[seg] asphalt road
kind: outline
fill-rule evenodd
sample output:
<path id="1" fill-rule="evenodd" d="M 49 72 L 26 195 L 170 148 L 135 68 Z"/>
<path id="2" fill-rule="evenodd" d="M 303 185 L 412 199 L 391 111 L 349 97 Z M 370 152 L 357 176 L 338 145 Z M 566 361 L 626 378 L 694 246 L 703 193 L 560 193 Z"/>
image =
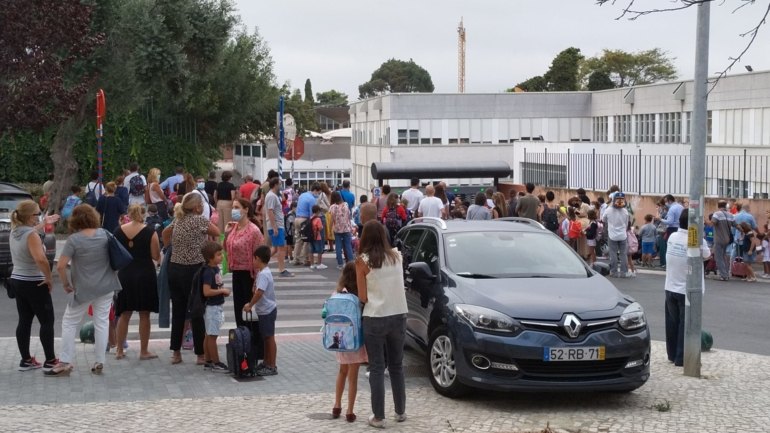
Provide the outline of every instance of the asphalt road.
<path id="1" fill-rule="evenodd" d="M 703 328 L 711 332 L 714 338 L 714 348 L 740 351 L 770 356 L 770 340 L 766 337 L 769 323 L 768 312 L 770 301 L 770 281 L 750 283 L 739 281 L 724 282 L 707 279 L 703 310 Z M 612 279 L 613 283 L 623 292 L 635 298 L 645 308 L 653 340 L 665 341 L 664 312 L 664 276 L 660 274 L 640 273 L 635 279 Z M 0 294 L 0 337 L 14 337 L 18 317 L 14 301 L 7 298 L 3 290 Z M 58 337 L 61 331 L 60 321 L 66 304 L 66 297 L 57 276 L 55 278 L 55 288 L 53 292 L 54 306 L 57 318 L 55 332 Z M 328 280 L 331 288 L 339 274 L 330 260 L 328 270 L 316 271 Z M 308 320 L 319 319 L 317 308 L 301 310 Z M 33 336 L 37 334 L 38 328 L 36 322 L 33 326 Z"/>

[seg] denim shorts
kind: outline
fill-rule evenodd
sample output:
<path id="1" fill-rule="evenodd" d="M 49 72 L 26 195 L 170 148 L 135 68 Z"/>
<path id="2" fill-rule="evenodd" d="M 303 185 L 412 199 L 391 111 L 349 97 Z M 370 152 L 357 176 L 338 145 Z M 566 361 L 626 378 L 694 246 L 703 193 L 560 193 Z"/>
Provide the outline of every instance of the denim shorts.
<path id="1" fill-rule="evenodd" d="M 207 305 L 205 311 L 204 318 L 206 335 L 214 336 L 218 336 L 220 332 L 221 327 L 224 322 L 224 318 L 223 305 Z"/>
<path id="2" fill-rule="evenodd" d="M 265 315 L 258 315 L 258 322 L 260 334 L 263 338 L 266 337 L 271 337 L 275 335 L 275 325 L 277 317 L 277 306 L 273 311 Z"/>
<path id="3" fill-rule="evenodd" d="M 319 254 L 324 252 L 324 241 L 322 240 L 313 240 L 311 244 L 312 253 L 315 254 Z"/>
<path id="4" fill-rule="evenodd" d="M 655 243 L 653 242 L 642 242 L 642 254 L 653 254 L 655 253 L 654 248 Z"/>

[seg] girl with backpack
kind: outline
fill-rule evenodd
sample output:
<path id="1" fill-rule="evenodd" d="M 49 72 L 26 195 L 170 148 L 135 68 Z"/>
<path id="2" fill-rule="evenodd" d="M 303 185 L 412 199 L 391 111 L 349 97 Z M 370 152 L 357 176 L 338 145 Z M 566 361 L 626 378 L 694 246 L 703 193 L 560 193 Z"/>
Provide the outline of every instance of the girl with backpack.
<path id="1" fill-rule="evenodd" d="M 392 245 L 399 230 L 407 222 L 407 216 L 404 208 L 400 205 L 397 194 L 393 192 L 387 195 L 386 207 L 382 210 L 381 219 L 387 230 L 391 244 Z"/>
<path id="2" fill-rule="evenodd" d="M 589 220 L 589 224 L 586 233 L 586 242 L 588 253 L 587 261 L 589 265 L 593 265 L 596 260 L 596 239 L 598 231 L 597 214 L 596 209 L 591 209 L 587 212 L 587 216 Z"/>
<path id="3" fill-rule="evenodd" d="M 353 411 L 357 393 L 358 374 L 361 363 L 367 363 L 368 359 L 366 347 L 362 346 L 358 351 L 352 352 L 336 352 L 336 356 L 339 366 L 339 370 L 336 381 L 335 392 L 335 399 L 332 411 L 332 417 L 336 419 L 340 417 L 342 408 L 341 403 L 342 395 L 345 389 L 346 381 L 348 385 L 348 404 L 345 417 L 347 422 L 355 422 L 356 416 Z M 337 284 L 336 293 L 349 293 L 358 296 L 356 269 L 355 262 L 352 261 L 345 264 Z"/>
<path id="4" fill-rule="evenodd" d="M 629 221 L 627 231 L 627 241 L 628 269 L 630 274 L 636 275 L 636 270 L 634 264 L 633 256 L 638 252 L 639 246 L 639 242 L 631 221 Z"/>

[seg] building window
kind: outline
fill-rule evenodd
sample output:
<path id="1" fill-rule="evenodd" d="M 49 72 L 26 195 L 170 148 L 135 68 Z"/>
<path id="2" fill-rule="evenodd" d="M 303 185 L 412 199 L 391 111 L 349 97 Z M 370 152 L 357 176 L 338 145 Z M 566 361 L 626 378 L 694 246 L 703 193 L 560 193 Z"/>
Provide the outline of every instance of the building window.
<path id="1" fill-rule="evenodd" d="M 734 179 L 725 179 L 717 178 L 717 195 L 721 197 L 740 198 L 748 197 L 748 182 Z"/>
<path id="2" fill-rule="evenodd" d="M 707 143 L 712 143 L 712 120 L 713 122 L 712 115 L 712 111 L 710 110 L 708 111 L 707 112 Z"/>
<path id="3" fill-rule="evenodd" d="M 441 144 L 441 138 L 432 138 L 432 144 Z"/>
<path id="4" fill-rule="evenodd" d="M 678 112 L 673 112 L 671 113 L 665 113 L 661 114 L 660 135 L 660 143 L 678 143 L 682 142 L 681 125 L 682 113 Z"/>
<path id="5" fill-rule="evenodd" d="M 599 117 L 593 117 L 593 141 L 600 142 L 608 142 L 608 116 L 603 116 Z"/>
<path id="6" fill-rule="evenodd" d="M 619 115 L 614 117 L 614 142 L 625 142 L 623 143 L 631 142 L 631 115 Z"/>
<path id="7" fill-rule="evenodd" d="M 640 115 L 635 115 L 636 129 L 635 141 L 645 143 L 645 142 L 650 143 L 655 142 L 655 131 L 656 129 L 655 114 L 638 114 Z"/>
<path id="8" fill-rule="evenodd" d="M 408 144 L 419 144 L 419 130 L 409 130 L 408 132 L 409 138 L 408 142 L 410 143 Z"/>
<path id="9" fill-rule="evenodd" d="M 407 130 L 405 129 L 398 129 L 398 144 L 407 144 Z"/>

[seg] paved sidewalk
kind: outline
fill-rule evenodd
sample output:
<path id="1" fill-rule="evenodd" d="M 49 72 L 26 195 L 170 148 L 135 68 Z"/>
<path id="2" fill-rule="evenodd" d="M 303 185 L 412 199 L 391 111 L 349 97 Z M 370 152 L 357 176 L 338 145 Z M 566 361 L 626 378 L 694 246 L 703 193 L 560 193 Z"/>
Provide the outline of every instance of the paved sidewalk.
<path id="1" fill-rule="evenodd" d="M 127 360 L 116 361 L 109 356 L 102 376 L 91 376 L 88 366 L 93 357 L 92 346 L 78 345 L 76 369 L 69 378 L 45 378 L 41 371 L 19 372 L 15 370 L 18 360 L 15 339 L 0 339 L 0 360 L 5 367 L 0 373 L 0 431 L 209 431 L 340 432 L 368 430 L 366 419 L 370 413 L 368 384 L 362 370 L 356 411 L 359 419 L 354 424 L 329 419 L 337 365 L 332 355 L 321 348 L 318 334 L 279 335 L 279 375 L 246 382 L 238 382 L 224 374 L 207 372 L 194 365 L 194 355 L 185 351 L 183 365 L 170 366 L 165 341 L 152 341 L 152 349 L 162 356 L 157 360 L 139 361 L 135 352 L 130 352 Z M 437 395 L 430 386 L 422 357 L 411 351 L 406 352 L 408 421 L 402 423 L 388 422 L 387 430 L 397 432 L 519 432 L 542 429 L 548 424 L 557 431 L 583 432 L 757 432 L 770 430 L 770 357 L 718 350 L 703 354 L 703 379 L 683 377 L 682 370 L 666 362 L 663 342 L 653 342 L 652 377 L 645 386 L 630 394 L 570 394 L 564 395 L 475 393 L 461 400 L 450 400 Z M 670 401 L 671 411 L 659 412 L 653 405 Z M 33 337 L 33 352 L 43 352 Z M 386 411 L 392 411 L 392 399 L 386 398 Z"/>

